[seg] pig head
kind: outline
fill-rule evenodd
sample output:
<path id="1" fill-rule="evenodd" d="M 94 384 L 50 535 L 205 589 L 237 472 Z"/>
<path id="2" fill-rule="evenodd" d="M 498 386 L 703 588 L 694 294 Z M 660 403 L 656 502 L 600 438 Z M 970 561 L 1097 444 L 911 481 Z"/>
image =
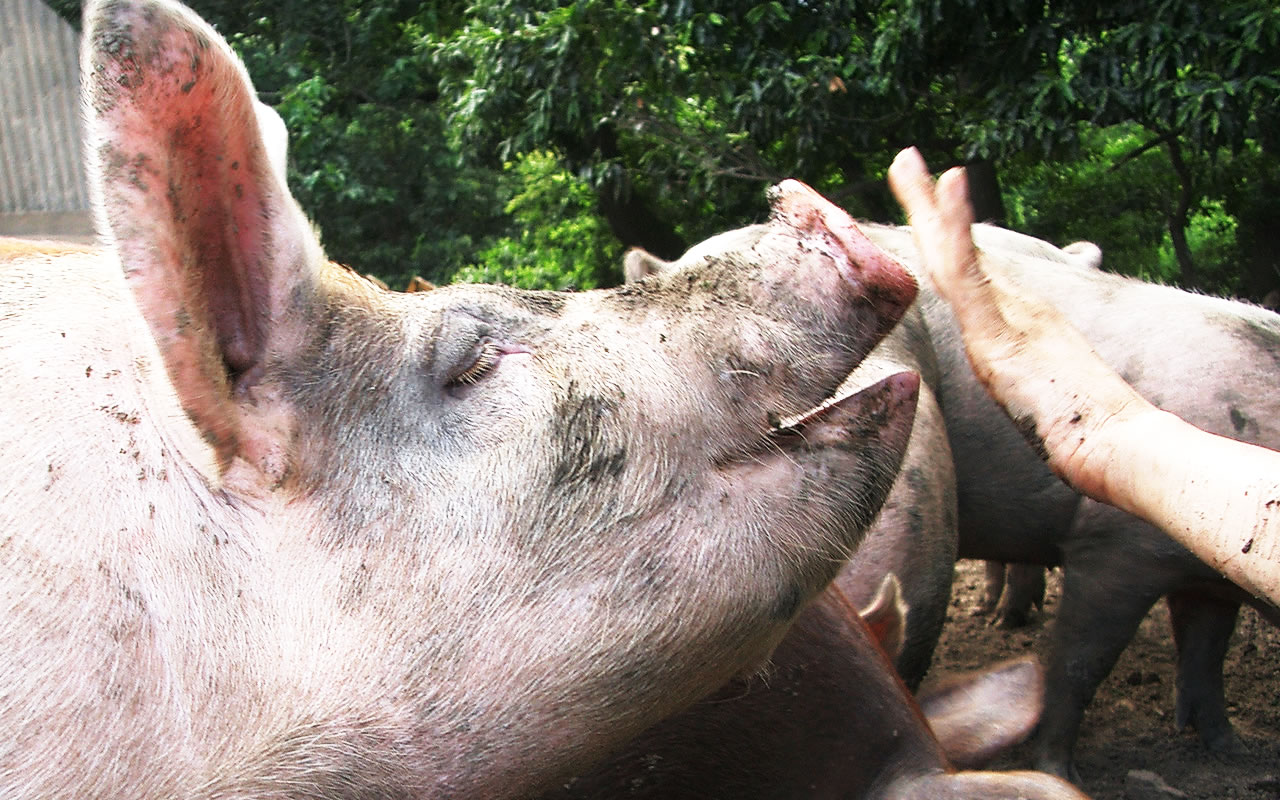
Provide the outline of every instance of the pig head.
<path id="1" fill-rule="evenodd" d="M 912 433 L 898 476 L 875 521 L 837 577 L 836 584 L 858 606 L 869 604 L 885 576 L 893 574 L 900 586 L 907 609 L 902 647 L 895 652 L 895 665 L 909 689 L 916 690 L 926 674 L 948 610 L 957 543 L 956 479 L 942 411 L 934 393 L 939 381 L 939 365 L 920 308 L 912 306 L 893 329 L 843 383 L 838 393 L 851 394 L 898 372 L 909 371 L 921 377 Z M 718 234 L 691 247 L 679 260 L 668 262 L 639 249 L 631 249 L 624 258 L 624 273 L 628 282 L 687 269 L 699 268 L 709 260 L 731 257 L 734 252 L 749 253 L 768 228 L 756 225 Z"/>
<path id="2" fill-rule="evenodd" d="M 251 83 L 223 40 L 191 12 L 168 0 L 102 0 L 87 7 L 83 67 L 100 250 L 0 247 L 0 454 L 0 797 L 516 797 L 587 766 L 620 742 L 761 662 L 808 600 L 830 581 L 885 497 L 909 435 L 917 379 L 894 375 L 852 398 L 822 404 L 914 298 L 912 278 L 864 240 L 847 216 L 798 183 L 778 187 L 768 229 L 749 256 L 624 289 L 564 295 L 468 285 L 395 295 L 330 262 L 282 180 L 282 154 L 264 146 Z"/>

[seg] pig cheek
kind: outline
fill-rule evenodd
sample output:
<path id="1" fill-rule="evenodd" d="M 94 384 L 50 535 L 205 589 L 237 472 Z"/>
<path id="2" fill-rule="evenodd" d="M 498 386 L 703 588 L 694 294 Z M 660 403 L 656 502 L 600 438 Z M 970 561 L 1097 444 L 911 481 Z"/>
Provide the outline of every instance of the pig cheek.
<path id="1" fill-rule="evenodd" d="M 455 397 L 447 401 L 454 406 L 450 426 L 457 428 L 452 433 L 465 434 L 468 449 L 488 452 L 529 433 L 528 427 L 540 414 L 541 400 L 546 394 L 535 371 L 533 354 L 526 352 L 504 354 L 496 367 L 475 386 L 456 387 Z"/>
<path id="2" fill-rule="evenodd" d="M 753 575 L 751 582 L 760 586 L 765 595 L 760 598 L 759 607 L 765 610 L 766 618 L 760 622 L 779 624 L 790 622 L 803 599 L 813 592 L 821 578 L 796 569 L 795 555 L 815 550 L 836 552 L 836 543 L 819 543 L 815 549 L 814 534 L 829 524 L 805 507 L 811 502 L 809 477 L 801 466 L 788 458 L 772 458 L 712 472 L 700 508 L 709 513 L 703 524 L 723 528 L 721 536 L 715 538 L 717 545 L 725 548 L 749 569 L 758 572 L 764 565 L 779 564 L 778 571 L 768 580 L 760 580 L 760 575 Z"/>

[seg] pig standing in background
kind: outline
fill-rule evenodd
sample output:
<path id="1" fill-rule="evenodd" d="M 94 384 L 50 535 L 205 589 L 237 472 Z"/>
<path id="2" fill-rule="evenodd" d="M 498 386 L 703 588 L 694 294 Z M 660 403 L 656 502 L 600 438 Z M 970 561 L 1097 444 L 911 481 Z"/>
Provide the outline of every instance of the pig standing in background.
<path id="1" fill-rule="evenodd" d="M 902 646 L 894 659 L 899 673 L 910 689 L 916 689 L 926 674 L 947 613 L 957 548 L 955 477 L 943 418 L 931 388 L 938 380 L 938 363 L 919 311 L 913 307 L 840 388 L 849 394 L 905 369 L 922 376 L 914 427 L 900 473 L 875 523 L 836 580 L 842 592 L 858 607 L 868 606 L 885 575 L 896 575 L 907 610 Z M 624 274 L 630 283 L 649 276 L 698 267 L 710 261 L 726 259 L 749 262 L 755 242 L 767 232 L 765 226 L 750 226 L 718 235 L 695 245 L 677 261 L 667 262 L 639 249 L 630 250 L 624 260 Z"/>
<path id="2" fill-rule="evenodd" d="M 1064 776 L 1073 775 L 1072 752 L 1084 711 L 1151 606 L 1163 596 L 1168 600 L 1178 654 L 1176 725 L 1193 725 L 1209 748 L 1226 752 L 1241 746 L 1224 710 L 1222 663 L 1241 601 L 1251 602 L 1272 622 L 1280 622 L 1280 609 L 1241 590 L 1152 525 L 1114 507 L 1081 496 L 1057 478 L 973 375 L 951 309 L 926 286 L 919 299 L 942 367 L 938 391 L 955 460 L 960 514 L 960 557 L 1063 567 L 1063 591 L 1046 660 L 1046 711 L 1034 740 L 1037 768 Z M 1280 443 L 1280 316 L 1256 307 L 1146 283 L 1099 271 L 1091 254 L 1063 251 L 1034 238 L 990 226 L 974 225 L 972 237 L 985 258 L 996 261 L 1008 279 L 1052 303 L 1081 331 L 1103 358 L 1149 401 L 1212 433 L 1276 448 Z M 919 263 L 909 228 L 864 225 L 871 239 L 908 263 Z"/>
<path id="3" fill-rule="evenodd" d="M 830 581 L 888 492 L 910 430 L 917 379 L 903 374 L 814 413 L 914 298 L 911 277 L 865 242 L 848 217 L 798 183 L 784 184 L 750 263 L 715 264 L 621 290 L 564 295 L 468 285 L 412 295 L 388 293 L 328 262 L 262 143 L 251 84 L 224 42 L 191 12 L 167 0 L 103 0 L 86 10 L 84 72 L 101 251 L 7 246 L 0 279 L 0 643 L 0 796 L 7 798 L 498 798 L 524 796 L 586 767 L 643 729 L 762 662 L 804 605 Z"/>
<path id="4" fill-rule="evenodd" d="M 992 614 L 991 624 L 999 628 L 1012 629 L 1026 626 L 1031 622 L 1033 609 L 1043 610 L 1046 588 L 1046 569 L 1039 565 L 1010 563 L 989 560 L 984 563 L 985 588 L 983 596 L 974 614 Z"/>

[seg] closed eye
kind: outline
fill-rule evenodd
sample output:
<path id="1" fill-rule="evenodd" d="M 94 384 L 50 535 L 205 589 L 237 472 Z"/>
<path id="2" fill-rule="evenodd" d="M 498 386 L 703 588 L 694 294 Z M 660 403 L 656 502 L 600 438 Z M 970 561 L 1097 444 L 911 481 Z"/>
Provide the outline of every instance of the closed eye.
<path id="1" fill-rule="evenodd" d="M 448 384 L 452 386 L 473 385 L 496 367 L 502 356 L 502 351 L 494 341 L 487 339 L 481 342 L 474 358 L 466 368 L 449 379 Z"/>

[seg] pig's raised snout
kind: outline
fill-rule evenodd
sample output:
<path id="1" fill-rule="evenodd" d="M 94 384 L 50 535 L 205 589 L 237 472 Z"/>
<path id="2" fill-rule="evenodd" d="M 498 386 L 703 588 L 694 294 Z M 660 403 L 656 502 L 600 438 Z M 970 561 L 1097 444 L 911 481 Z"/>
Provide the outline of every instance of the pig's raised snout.
<path id="1" fill-rule="evenodd" d="M 792 227 L 807 240 L 815 242 L 835 265 L 840 276 L 860 296 L 865 296 L 877 313 L 892 323 L 897 321 L 914 300 L 918 287 L 911 274 L 891 256 L 868 238 L 847 213 L 800 181 L 788 179 L 771 188 L 770 197 L 774 220 Z"/>

